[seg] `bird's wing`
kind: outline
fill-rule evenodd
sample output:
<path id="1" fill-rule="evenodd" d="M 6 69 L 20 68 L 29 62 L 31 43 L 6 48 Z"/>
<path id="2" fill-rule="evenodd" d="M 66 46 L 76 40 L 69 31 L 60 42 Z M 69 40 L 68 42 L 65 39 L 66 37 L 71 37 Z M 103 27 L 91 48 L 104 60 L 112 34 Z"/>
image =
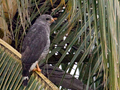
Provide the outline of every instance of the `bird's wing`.
<path id="1" fill-rule="evenodd" d="M 45 27 L 48 27 L 46 26 L 34 24 L 29 30 L 29 31 L 25 38 L 23 42 L 22 51 L 22 62 L 24 63 L 28 63 L 26 64 L 34 63 L 37 59 L 38 61 L 38 59 L 42 53 L 47 43 L 47 38 L 48 40 L 47 36 L 47 32 L 48 33 L 46 29 L 49 29 Z"/>

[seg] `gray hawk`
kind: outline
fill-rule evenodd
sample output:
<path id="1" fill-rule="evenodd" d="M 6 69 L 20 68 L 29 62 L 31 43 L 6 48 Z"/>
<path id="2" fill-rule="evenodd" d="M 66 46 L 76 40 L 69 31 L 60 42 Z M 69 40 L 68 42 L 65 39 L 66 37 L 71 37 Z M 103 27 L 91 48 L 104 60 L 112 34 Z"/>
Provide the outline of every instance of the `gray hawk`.
<path id="1" fill-rule="evenodd" d="M 50 43 L 50 37 L 49 39 L 50 33 L 50 26 L 52 22 L 55 22 L 53 21 L 57 18 L 53 18 L 52 16 L 46 14 L 42 14 L 44 15 L 39 16 L 36 20 L 34 24 L 29 28 L 28 32 L 23 41 L 22 50 L 22 59 L 21 57 L 22 62 L 22 66 L 23 72 L 22 70 L 23 81 L 23 85 L 26 86 L 28 82 L 30 76 L 30 72 L 33 71 L 38 70 L 36 71 L 41 71 L 38 65 L 38 61 L 43 60 L 41 59 L 45 59 L 46 55 L 48 54 Z M 35 68 L 36 67 L 38 68 Z"/>

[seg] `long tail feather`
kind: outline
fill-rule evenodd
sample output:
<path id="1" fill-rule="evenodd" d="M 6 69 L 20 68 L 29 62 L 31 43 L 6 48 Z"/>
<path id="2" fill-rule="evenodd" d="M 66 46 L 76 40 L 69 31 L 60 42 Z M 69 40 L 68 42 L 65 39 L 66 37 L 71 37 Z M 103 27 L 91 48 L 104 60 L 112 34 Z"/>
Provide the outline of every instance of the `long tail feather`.
<path id="1" fill-rule="evenodd" d="M 26 64 L 22 63 L 22 67 L 23 71 L 22 70 L 23 81 L 23 85 L 26 86 L 28 82 L 30 74 L 29 70 L 31 65 L 30 64 Z"/>
<path id="2" fill-rule="evenodd" d="M 24 76 L 23 79 L 22 85 L 23 84 L 25 86 L 27 86 L 29 78 L 28 76 Z"/>

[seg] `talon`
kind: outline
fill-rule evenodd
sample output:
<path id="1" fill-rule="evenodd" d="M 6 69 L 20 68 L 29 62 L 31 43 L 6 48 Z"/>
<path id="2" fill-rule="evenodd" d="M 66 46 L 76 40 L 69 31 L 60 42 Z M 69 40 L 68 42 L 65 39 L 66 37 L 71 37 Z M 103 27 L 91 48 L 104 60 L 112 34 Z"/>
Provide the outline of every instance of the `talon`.
<path id="1" fill-rule="evenodd" d="M 37 62 L 37 68 L 36 68 L 31 71 L 36 71 L 41 72 L 41 68 L 40 70 L 39 66 Z"/>

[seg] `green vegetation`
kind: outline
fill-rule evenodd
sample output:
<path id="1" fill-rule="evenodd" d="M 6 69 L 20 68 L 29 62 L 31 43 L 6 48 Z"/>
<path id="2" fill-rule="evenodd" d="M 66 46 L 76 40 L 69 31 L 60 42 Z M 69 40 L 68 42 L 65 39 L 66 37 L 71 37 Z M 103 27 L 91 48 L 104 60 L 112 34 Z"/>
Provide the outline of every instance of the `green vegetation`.
<path id="1" fill-rule="evenodd" d="M 120 63 L 120 7 L 119 3 L 120 4 L 119 0 L 16 0 L 17 2 L 17 12 L 14 17 L 15 18 L 10 18 L 6 19 L 8 26 L 9 31 L 11 32 L 11 36 L 13 41 L 11 45 L 20 52 L 21 52 L 21 48 L 23 39 L 27 32 L 29 28 L 33 23 L 38 16 L 45 13 L 50 14 L 54 17 L 58 18 L 56 22 L 56 24 L 52 24 L 51 29 L 51 41 L 50 52 L 45 62 L 53 65 L 55 68 L 61 66 L 64 71 L 65 71 L 65 75 L 63 75 L 63 79 L 66 74 L 67 73 L 71 73 L 71 71 L 73 72 L 73 76 L 76 76 L 77 69 L 79 71 L 78 78 L 80 80 L 85 84 L 87 85 L 87 88 L 90 87 L 95 90 L 119 90 L 120 88 L 120 69 L 119 71 Z M 5 18 L 4 12 L 3 14 L 2 12 L 1 17 Z M 76 66 L 73 71 L 74 64 Z M 5 29 L 4 34 L 6 31 Z M 61 82 L 62 84 L 62 79 Z"/>

